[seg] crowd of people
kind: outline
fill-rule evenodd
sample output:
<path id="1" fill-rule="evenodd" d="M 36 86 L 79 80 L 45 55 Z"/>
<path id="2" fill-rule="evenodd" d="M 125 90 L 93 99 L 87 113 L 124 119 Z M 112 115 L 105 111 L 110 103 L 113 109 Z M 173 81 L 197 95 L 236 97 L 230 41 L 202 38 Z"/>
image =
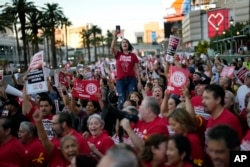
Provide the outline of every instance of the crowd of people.
<path id="1" fill-rule="evenodd" d="M 47 79 L 48 91 L 30 95 L 27 95 L 26 74 L 20 83 L 13 77 L 16 88 L 22 90 L 23 94 L 21 98 L 5 93 L 6 84 L 2 80 L 0 84 L 0 167 L 78 167 L 82 166 L 93 167 L 201 167 L 229 167 L 229 160 L 230 150 L 250 151 L 250 72 L 246 71 L 243 82 L 235 75 L 229 77 L 220 75 L 223 69 L 228 66 L 235 66 L 234 74 L 244 66 L 249 70 L 250 57 L 246 57 L 244 62 L 234 58 L 230 64 L 218 57 L 202 59 L 198 56 L 188 57 L 175 55 L 172 62 L 163 61 L 160 55 L 153 55 L 154 64 L 150 68 L 148 63 L 141 62 L 133 52 L 133 47 L 127 39 L 122 39 L 119 50 L 116 46 L 117 34 L 115 33 L 111 46 L 116 62 L 116 80 L 112 80 L 109 72 L 104 76 L 100 73 L 93 71 L 92 75 L 100 82 L 100 90 L 96 94 L 98 100 L 82 99 L 71 96 L 72 87 L 74 80 L 68 80 L 69 86 L 60 85 L 60 88 L 54 86 L 54 80 Z M 181 94 L 171 94 L 167 87 L 170 76 L 169 67 L 176 66 L 189 71 L 188 84 L 183 87 Z M 76 71 L 73 78 L 85 80 L 90 78 Z M 58 111 L 56 111 L 55 100 L 61 104 Z"/>

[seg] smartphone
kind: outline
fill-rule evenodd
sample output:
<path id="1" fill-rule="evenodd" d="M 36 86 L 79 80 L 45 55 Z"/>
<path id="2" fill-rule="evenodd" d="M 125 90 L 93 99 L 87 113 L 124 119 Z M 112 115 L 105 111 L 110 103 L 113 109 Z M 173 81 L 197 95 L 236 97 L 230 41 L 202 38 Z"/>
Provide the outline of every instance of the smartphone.
<path id="1" fill-rule="evenodd" d="M 116 25 L 116 32 L 119 33 L 121 32 L 120 25 Z"/>

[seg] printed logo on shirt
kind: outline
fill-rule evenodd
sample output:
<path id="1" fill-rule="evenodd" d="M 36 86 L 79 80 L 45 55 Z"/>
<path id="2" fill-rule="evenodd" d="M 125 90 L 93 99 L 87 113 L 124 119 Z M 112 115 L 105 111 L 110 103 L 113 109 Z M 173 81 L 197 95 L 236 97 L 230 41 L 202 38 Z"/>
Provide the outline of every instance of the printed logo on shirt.
<path id="1" fill-rule="evenodd" d="M 32 162 L 36 162 L 42 164 L 45 158 L 44 157 L 42 152 L 38 155 L 40 156 L 36 159 L 32 160 Z"/>
<path id="2" fill-rule="evenodd" d="M 45 130 L 50 141 L 51 139 L 52 141 L 53 136 L 54 138 L 54 133 L 52 129 L 52 125 L 51 120 L 47 119 L 43 119 L 42 122 Z"/>

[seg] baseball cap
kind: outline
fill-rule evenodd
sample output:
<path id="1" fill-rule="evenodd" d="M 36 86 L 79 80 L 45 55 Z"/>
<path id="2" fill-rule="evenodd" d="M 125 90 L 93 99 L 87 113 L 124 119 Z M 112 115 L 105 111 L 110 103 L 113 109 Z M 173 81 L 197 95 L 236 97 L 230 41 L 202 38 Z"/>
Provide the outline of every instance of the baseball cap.
<path id="1" fill-rule="evenodd" d="M 198 84 L 206 85 L 210 84 L 211 79 L 205 75 L 201 75 L 201 78 L 198 82 Z"/>

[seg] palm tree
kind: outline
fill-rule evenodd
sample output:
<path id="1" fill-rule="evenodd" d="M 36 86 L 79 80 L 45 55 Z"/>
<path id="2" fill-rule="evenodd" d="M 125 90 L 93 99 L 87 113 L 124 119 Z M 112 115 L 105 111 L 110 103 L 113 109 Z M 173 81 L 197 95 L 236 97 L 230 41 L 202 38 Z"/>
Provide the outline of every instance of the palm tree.
<path id="1" fill-rule="evenodd" d="M 95 63 L 97 60 L 97 50 L 96 45 L 97 43 L 96 36 L 102 33 L 102 31 L 97 25 L 93 25 L 90 30 L 90 31 L 93 35 L 92 41 L 93 43 L 94 49 Z"/>
<path id="2" fill-rule="evenodd" d="M 6 6 L 3 11 L 7 14 L 12 14 L 13 16 L 17 15 L 18 18 L 20 23 L 21 29 L 22 38 L 24 50 L 23 48 L 24 64 L 24 66 L 25 70 L 26 70 L 28 66 L 27 57 L 27 52 L 25 48 L 26 44 L 27 46 L 26 37 L 25 29 L 26 21 L 26 14 L 32 11 L 34 8 L 33 2 L 29 2 L 26 0 L 12 0 L 12 4 L 10 5 L 6 5 Z"/>
<path id="3" fill-rule="evenodd" d="M 90 49 L 90 45 L 91 39 L 90 41 L 91 31 L 90 30 L 82 29 L 82 31 L 80 33 L 81 37 L 83 41 L 82 41 L 84 46 L 86 46 L 88 51 L 88 59 L 90 63 L 91 61 Z"/>
<path id="4" fill-rule="evenodd" d="M 106 37 L 107 35 L 106 40 L 106 45 L 108 50 L 108 54 L 110 57 L 111 54 L 110 49 L 113 37 L 113 35 L 108 29 L 107 32 Z"/>
<path id="5" fill-rule="evenodd" d="M 104 47 L 105 47 L 106 38 L 104 36 L 100 36 L 99 39 L 100 44 L 101 42 L 102 50 L 102 54 L 104 57 L 105 51 Z"/>
<path id="6" fill-rule="evenodd" d="M 13 19 L 9 19 L 9 15 L 7 15 L 3 13 L 1 13 L 0 16 L 0 32 L 5 33 L 6 33 L 6 28 L 11 30 L 12 32 L 13 28 L 12 30 L 12 25 L 13 25 L 11 20 Z"/>
<path id="7" fill-rule="evenodd" d="M 27 31 L 28 30 L 31 30 L 31 34 L 30 32 L 31 37 L 29 38 L 31 38 L 32 46 L 33 50 L 32 48 L 32 54 L 33 54 L 39 51 L 39 45 L 40 41 L 41 41 L 37 35 L 38 35 L 38 30 L 42 28 L 41 20 L 43 19 L 42 12 L 40 11 L 36 8 L 32 9 L 32 13 L 31 11 L 27 16 L 28 22 L 26 26 Z"/>
<path id="8" fill-rule="evenodd" d="M 52 64 L 53 68 L 56 68 L 57 66 L 56 47 L 55 44 L 56 43 L 55 38 L 55 28 L 58 28 L 60 26 L 62 18 L 64 18 L 65 17 L 63 13 L 62 8 L 56 3 L 47 3 L 46 3 L 44 8 L 43 6 L 44 18 L 44 19 L 47 23 L 48 29 L 51 34 L 51 40 L 52 58 Z"/>
<path id="9" fill-rule="evenodd" d="M 68 38 L 67 33 L 67 28 L 73 24 L 69 21 L 69 19 L 65 17 L 62 19 L 62 24 L 61 22 L 62 26 L 65 26 L 65 41 L 66 55 L 66 61 L 68 61 L 68 49 L 67 36 Z"/>

